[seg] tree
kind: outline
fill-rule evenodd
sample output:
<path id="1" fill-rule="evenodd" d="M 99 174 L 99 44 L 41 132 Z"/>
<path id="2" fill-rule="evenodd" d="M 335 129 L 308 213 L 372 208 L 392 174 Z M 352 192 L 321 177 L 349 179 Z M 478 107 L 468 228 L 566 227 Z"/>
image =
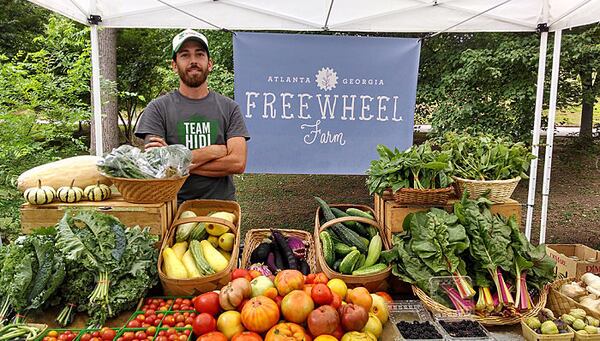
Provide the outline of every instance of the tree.
<path id="1" fill-rule="evenodd" d="M 50 12 L 25 0 L 0 0 L 0 39 L 0 54 L 3 54 L 11 58 L 16 55 L 19 51 L 33 51 L 33 41 L 35 37 L 41 35 L 44 31 L 44 25 L 50 16 Z"/>
<path id="2" fill-rule="evenodd" d="M 101 89 L 102 127 L 103 153 L 109 152 L 114 148 L 119 147 L 118 102 L 118 98 L 116 89 L 117 75 L 117 29 L 109 28 L 100 28 L 98 31 Z M 90 125 L 91 129 L 90 135 L 90 151 L 94 154 L 96 150 L 95 137 L 95 121 L 93 118 Z"/>
<path id="3" fill-rule="evenodd" d="M 579 137 L 583 140 L 591 140 L 593 136 L 592 132 L 593 124 L 593 110 L 600 93 L 600 25 L 595 24 L 587 27 L 578 28 L 571 31 L 567 31 L 563 38 L 561 58 L 561 78 L 560 91 L 564 93 L 567 98 L 567 104 L 581 104 L 581 125 Z"/>

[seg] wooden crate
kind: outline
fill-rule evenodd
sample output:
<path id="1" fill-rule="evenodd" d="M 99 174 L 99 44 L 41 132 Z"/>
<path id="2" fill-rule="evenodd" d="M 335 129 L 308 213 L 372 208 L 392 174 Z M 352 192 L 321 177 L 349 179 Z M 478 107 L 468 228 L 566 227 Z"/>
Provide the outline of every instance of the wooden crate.
<path id="1" fill-rule="evenodd" d="M 177 204 L 176 200 L 168 202 L 152 204 L 138 204 L 126 202 L 122 197 L 113 193 L 113 197 L 108 200 L 98 202 L 86 201 L 82 201 L 75 203 L 64 203 L 56 201 L 45 205 L 31 205 L 27 203 L 23 204 L 20 209 L 22 231 L 27 233 L 35 228 L 53 226 L 64 216 L 65 210 L 70 209 L 92 209 L 115 216 L 126 226 L 130 227 L 137 225 L 144 227 L 150 227 L 150 233 L 163 237 L 173 220 L 174 215 L 177 209 Z"/>
<path id="2" fill-rule="evenodd" d="M 399 204 L 394 201 L 391 193 L 386 192 L 381 196 L 375 194 L 374 204 L 376 217 L 379 223 L 383 225 L 386 231 L 390 231 L 389 239 L 392 233 L 398 233 L 403 231 L 402 225 L 405 218 L 411 213 L 425 211 L 431 208 L 432 206 L 420 206 Z M 516 215 L 517 222 L 520 226 L 522 217 L 522 205 L 515 200 L 509 199 L 508 201 L 492 205 L 491 210 L 492 213 L 498 213 L 504 216 Z M 438 208 L 447 210 L 448 212 L 452 212 L 454 203 L 459 200 L 455 198 L 449 200 L 447 204 L 442 206 L 433 206 Z"/>

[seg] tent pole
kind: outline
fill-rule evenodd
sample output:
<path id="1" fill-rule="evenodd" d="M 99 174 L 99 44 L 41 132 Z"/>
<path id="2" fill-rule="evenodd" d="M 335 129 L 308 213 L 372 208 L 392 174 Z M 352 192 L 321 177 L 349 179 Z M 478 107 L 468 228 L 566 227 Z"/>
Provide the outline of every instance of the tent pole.
<path id="1" fill-rule="evenodd" d="M 562 30 L 556 30 L 555 34 L 553 55 L 552 64 L 551 86 L 550 93 L 550 103 L 548 117 L 548 122 L 546 142 L 544 176 L 542 194 L 542 206 L 540 232 L 539 244 L 545 243 L 546 234 L 547 216 L 549 195 L 551 174 L 552 155 L 555 124 L 556 107 L 558 84 L 560 57 Z"/>
<path id="2" fill-rule="evenodd" d="M 91 36 L 91 51 L 92 71 L 93 111 L 95 139 L 95 151 L 97 156 L 103 156 L 102 121 L 101 101 L 100 80 L 100 74 L 99 67 L 100 69 L 99 54 L 98 29 L 97 23 L 95 24 L 90 24 L 91 28 L 90 32 Z"/>
<path id="3" fill-rule="evenodd" d="M 527 239 L 531 241 L 531 236 L 535 199 L 537 177 L 537 173 L 539 149 L 539 145 L 541 130 L 541 121 L 543 105 L 545 74 L 547 47 L 547 40 L 548 36 L 547 25 L 546 29 L 541 31 L 540 42 L 538 68 L 538 74 L 536 94 L 535 116 L 534 121 L 532 147 L 532 154 L 536 157 L 531 161 L 529 179 L 529 187 L 527 207 L 527 213 L 525 234 Z"/>

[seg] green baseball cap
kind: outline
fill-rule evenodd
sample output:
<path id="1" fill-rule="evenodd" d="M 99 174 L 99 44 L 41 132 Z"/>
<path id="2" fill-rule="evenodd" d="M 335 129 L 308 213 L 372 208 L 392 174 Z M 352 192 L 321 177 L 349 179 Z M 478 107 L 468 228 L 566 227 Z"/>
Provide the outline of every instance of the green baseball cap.
<path id="1" fill-rule="evenodd" d="M 201 43 L 205 49 L 209 57 L 210 57 L 208 46 L 208 41 L 206 37 L 202 34 L 194 30 L 190 29 L 186 29 L 178 34 L 173 38 L 172 45 L 172 59 L 174 59 L 177 53 L 186 40 L 193 40 L 197 41 Z"/>

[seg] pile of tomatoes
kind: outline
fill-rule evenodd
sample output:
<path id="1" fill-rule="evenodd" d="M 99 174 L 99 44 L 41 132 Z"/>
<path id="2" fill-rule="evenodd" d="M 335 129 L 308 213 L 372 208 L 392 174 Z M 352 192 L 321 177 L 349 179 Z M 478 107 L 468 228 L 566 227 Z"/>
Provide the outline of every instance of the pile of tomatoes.
<path id="1" fill-rule="evenodd" d="M 103 341 L 114 340 L 116 336 L 117 333 L 115 329 L 110 328 L 106 327 L 104 327 L 98 331 L 95 331 L 82 334 L 79 340 L 82 341 Z"/>
<path id="2" fill-rule="evenodd" d="M 55 330 L 51 330 L 43 337 L 42 341 L 71 341 L 75 339 L 78 334 L 78 332 L 74 332 L 69 330 L 63 332 L 59 332 Z"/>

